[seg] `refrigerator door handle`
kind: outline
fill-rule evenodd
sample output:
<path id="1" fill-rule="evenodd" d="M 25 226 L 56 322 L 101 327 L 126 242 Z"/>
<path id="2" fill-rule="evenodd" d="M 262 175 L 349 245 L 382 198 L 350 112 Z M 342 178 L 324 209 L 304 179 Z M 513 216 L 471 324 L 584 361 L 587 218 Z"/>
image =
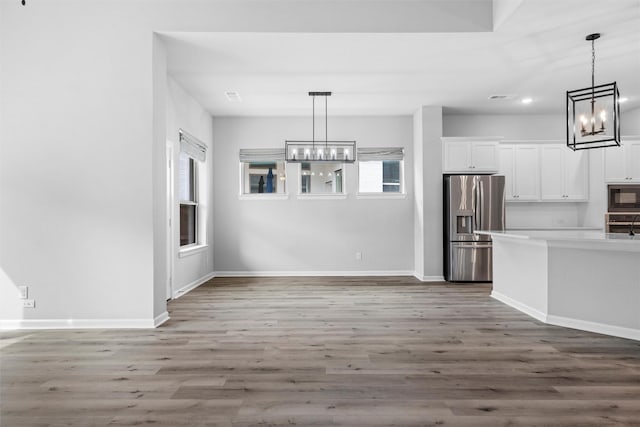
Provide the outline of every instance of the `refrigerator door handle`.
<path id="1" fill-rule="evenodd" d="M 479 219 L 478 220 L 479 228 L 482 229 L 483 225 L 483 210 L 485 209 L 484 196 L 484 185 L 483 180 L 479 180 L 478 190 L 479 194 L 478 201 L 479 208 L 478 211 L 478 215 Z"/>
<path id="2" fill-rule="evenodd" d="M 477 187 L 478 186 L 474 185 L 471 192 L 472 200 L 473 217 L 473 221 L 472 234 L 478 227 L 478 194 Z M 476 184 L 475 182 L 473 183 Z M 475 181 L 475 177 L 474 180 Z"/>
<path id="3" fill-rule="evenodd" d="M 483 249 L 488 249 L 492 248 L 492 246 L 491 242 L 481 242 L 483 243 L 477 242 L 479 243 L 469 244 L 456 244 L 455 247 L 460 248 L 464 248 Z"/>

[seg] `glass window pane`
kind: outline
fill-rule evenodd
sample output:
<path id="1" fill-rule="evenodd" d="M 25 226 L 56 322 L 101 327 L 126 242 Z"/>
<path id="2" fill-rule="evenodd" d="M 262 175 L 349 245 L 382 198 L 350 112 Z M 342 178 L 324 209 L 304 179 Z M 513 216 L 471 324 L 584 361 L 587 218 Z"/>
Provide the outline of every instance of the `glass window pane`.
<path id="1" fill-rule="evenodd" d="M 196 205 L 190 205 L 180 204 L 180 246 L 183 246 L 196 243 Z"/>
<path id="2" fill-rule="evenodd" d="M 195 164 L 194 160 L 182 152 L 180 155 L 179 162 L 178 192 L 179 200 L 186 201 L 195 201 Z"/>
<path id="3" fill-rule="evenodd" d="M 365 193 L 378 193 L 383 191 L 383 166 L 381 161 L 369 161 L 365 162 L 359 162 L 359 191 Z"/>
<path id="4" fill-rule="evenodd" d="M 321 162 L 317 163 L 309 162 L 301 162 L 301 193 L 316 194 L 340 194 L 344 192 L 343 177 L 343 164 L 335 162 Z"/>
<path id="5" fill-rule="evenodd" d="M 242 163 L 243 173 L 242 194 L 249 194 L 263 193 L 267 194 L 272 193 L 277 193 L 281 194 L 285 193 L 286 176 L 285 161 L 278 161 L 276 162 L 260 162 Z"/>
<path id="6" fill-rule="evenodd" d="M 390 161 L 383 161 L 383 180 L 384 184 L 394 183 L 399 184 L 400 182 L 400 161 L 394 160 Z"/>

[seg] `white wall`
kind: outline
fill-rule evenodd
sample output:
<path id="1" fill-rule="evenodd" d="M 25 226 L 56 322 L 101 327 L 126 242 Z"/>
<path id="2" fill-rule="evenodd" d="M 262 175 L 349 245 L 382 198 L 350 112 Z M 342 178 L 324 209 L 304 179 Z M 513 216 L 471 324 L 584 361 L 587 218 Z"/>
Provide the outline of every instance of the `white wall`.
<path id="1" fill-rule="evenodd" d="M 368 273 L 385 272 L 403 274 L 413 273 L 413 211 L 412 124 L 411 117 L 335 117 L 329 119 L 329 131 L 336 139 L 357 140 L 358 147 L 401 146 L 405 148 L 405 186 L 408 197 L 401 199 L 358 199 L 355 194 L 357 190 L 357 168 L 355 164 L 345 164 L 345 181 L 346 199 L 318 200 L 303 200 L 296 197 L 299 187 L 299 164 L 287 164 L 287 186 L 289 198 L 285 200 L 239 200 L 239 180 L 240 166 L 238 154 L 240 148 L 284 148 L 285 139 L 309 139 L 310 123 L 308 117 L 270 118 L 215 118 L 213 120 L 214 144 L 214 187 L 215 271 L 231 274 L 293 272 L 348 273 L 361 272 Z M 355 252 L 362 252 L 362 260 L 355 260 Z"/>
<path id="2" fill-rule="evenodd" d="M 154 317 L 154 264 L 152 164 L 153 119 L 152 32 L 139 24 L 141 17 L 122 20 L 120 16 L 136 15 L 136 8 L 119 2 L 112 6 L 102 2 L 30 2 L 24 7 L 18 2 L 1 1 L 0 6 L 1 119 L 0 128 L 0 266 L 4 273 L 0 286 L 0 320 L 14 322 L 11 326 L 34 324 L 54 326 L 81 324 L 85 321 L 116 320 L 127 325 L 150 326 Z M 17 284 L 28 285 L 37 308 L 23 310 L 15 292 Z"/>
<path id="3" fill-rule="evenodd" d="M 621 113 L 621 135 L 640 135 L 640 107 L 632 110 L 626 111 Z"/>
<path id="4" fill-rule="evenodd" d="M 163 322 L 168 316 L 166 305 L 169 274 L 168 267 L 168 260 L 170 255 L 168 246 L 169 238 L 167 231 L 168 215 L 168 198 L 170 197 L 168 175 L 166 141 L 167 68 L 166 48 L 159 36 L 153 35 L 152 50 L 153 113 L 152 157 L 153 225 L 153 309 L 154 323 Z"/>
<path id="5" fill-rule="evenodd" d="M 443 118 L 443 136 L 451 137 L 460 136 L 502 136 L 506 139 L 537 140 L 566 140 L 566 118 L 559 115 L 513 115 L 449 114 L 445 112 Z"/>
<path id="6" fill-rule="evenodd" d="M 179 291 L 189 287 L 211 276 L 213 272 L 213 245 L 214 241 L 213 210 L 213 167 L 214 159 L 212 143 L 213 137 L 212 122 L 210 114 L 204 110 L 194 98 L 190 95 L 170 76 L 167 80 L 166 140 L 173 152 L 173 170 L 174 192 L 173 215 L 172 252 L 174 271 L 172 282 L 173 295 L 176 296 Z M 207 246 L 201 251 L 179 254 L 179 203 L 177 191 L 178 181 L 178 161 L 180 152 L 179 137 L 180 128 L 202 141 L 208 148 L 205 162 L 197 162 L 198 178 L 199 215 L 198 226 L 199 230 L 198 237 L 199 242 Z"/>
<path id="7" fill-rule="evenodd" d="M 422 108 L 418 108 L 413 115 L 413 152 L 414 158 L 413 169 L 414 191 L 414 223 L 413 227 L 414 231 L 414 270 L 416 277 L 421 278 L 425 277 L 424 254 L 424 189 L 423 176 L 424 172 L 423 125 Z"/>

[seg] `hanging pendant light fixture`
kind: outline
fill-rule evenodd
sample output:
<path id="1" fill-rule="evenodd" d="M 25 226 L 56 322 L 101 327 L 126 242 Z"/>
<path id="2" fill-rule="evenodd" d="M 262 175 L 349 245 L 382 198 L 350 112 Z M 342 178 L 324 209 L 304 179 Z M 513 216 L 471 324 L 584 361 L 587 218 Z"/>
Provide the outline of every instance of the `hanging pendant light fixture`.
<path id="1" fill-rule="evenodd" d="M 288 140 L 285 141 L 285 156 L 287 162 L 332 162 L 353 163 L 356 159 L 356 141 L 328 141 L 327 98 L 333 93 L 329 92 L 314 92 L 307 93 L 312 97 L 312 141 Z M 315 97 L 324 97 L 325 101 L 325 140 L 316 140 L 315 111 Z"/>
<path id="2" fill-rule="evenodd" d="M 567 146 L 573 150 L 577 150 L 608 147 L 620 145 L 620 122 L 619 91 L 616 82 L 595 86 L 595 47 L 594 43 L 600 36 L 599 32 L 586 36 L 586 40 L 591 42 L 592 52 L 592 62 L 591 87 L 567 92 L 566 102 L 567 106 Z"/>

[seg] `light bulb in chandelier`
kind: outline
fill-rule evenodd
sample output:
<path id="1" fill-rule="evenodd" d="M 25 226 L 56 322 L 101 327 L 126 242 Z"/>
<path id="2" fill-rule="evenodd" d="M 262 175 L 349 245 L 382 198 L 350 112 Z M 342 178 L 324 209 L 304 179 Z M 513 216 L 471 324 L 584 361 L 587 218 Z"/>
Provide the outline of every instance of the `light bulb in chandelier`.
<path id="1" fill-rule="evenodd" d="M 589 119 L 585 114 L 580 115 L 581 129 L 581 133 L 580 131 L 582 137 L 599 135 L 605 133 L 606 131 L 605 123 L 607 119 L 606 109 L 601 109 L 599 113 L 595 114 L 595 108 L 593 108 L 594 112 L 589 115 Z"/>

